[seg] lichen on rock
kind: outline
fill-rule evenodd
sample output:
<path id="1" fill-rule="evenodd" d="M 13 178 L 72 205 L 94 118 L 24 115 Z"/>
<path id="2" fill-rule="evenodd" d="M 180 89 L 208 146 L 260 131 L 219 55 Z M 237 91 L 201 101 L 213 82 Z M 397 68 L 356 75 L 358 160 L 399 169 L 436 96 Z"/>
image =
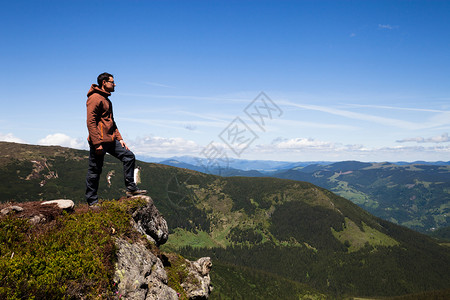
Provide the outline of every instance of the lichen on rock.
<path id="1" fill-rule="evenodd" d="M 143 245 L 139 243 L 131 243 L 123 239 L 116 239 L 117 253 L 117 260 L 114 280 L 117 284 L 118 288 L 118 292 L 122 299 L 144 300 L 157 299 L 178 299 L 177 293 L 167 285 L 167 275 L 161 261 Z"/>
<path id="2" fill-rule="evenodd" d="M 114 278 L 118 285 L 118 292 L 122 295 L 122 299 L 138 299 L 147 300 L 156 299 L 178 299 L 177 292 L 168 286 L 168 277 L 163 263 L 160 258 L 151 252 L 148 248 L 141 244 L 137 243 L 132 244 L 122 239 L 116 239 L 116 245 L 118 249 L 116 271 Z M 157 209 L 150 197 L 146 196 L 136 196 L 130 198 L 140 198 L 145 200 L 145 204 L 136 208 L 132 213 L 131 223 L 136 230 L 145 236 L 150 243 L 154 243 L 157 246 L 164 244 L 168 240 L 169 232 L 167 222 Z M 188 299 L 208 299 L 212 289 L 211 281 L 209 275 L 212 265 L 210 257 L 204 257 L 194 262 L 184 259 L 183 265 L 186 276 L 179 278 L 179 283 Z"/>

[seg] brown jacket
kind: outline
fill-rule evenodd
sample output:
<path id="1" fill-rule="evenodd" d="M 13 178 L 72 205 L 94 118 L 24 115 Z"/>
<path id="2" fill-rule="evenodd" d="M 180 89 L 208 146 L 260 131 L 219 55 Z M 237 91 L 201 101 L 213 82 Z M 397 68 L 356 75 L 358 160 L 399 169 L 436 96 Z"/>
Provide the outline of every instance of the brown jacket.
<path id="1" fill-rule="evenodd" d="M 86 105 L 87 107 L 87 125 L 89 133 L 88 140 L 96 147 L 105 142 L 111 142 L 115 140 L 122 140 L 122 136 L 120 134 L 113 117 L 112 102 L 107 98 L 112 94 L 102 90 L 95 84 L 93 84 L 90 89 L 87 95 L 88 97 Z"/>

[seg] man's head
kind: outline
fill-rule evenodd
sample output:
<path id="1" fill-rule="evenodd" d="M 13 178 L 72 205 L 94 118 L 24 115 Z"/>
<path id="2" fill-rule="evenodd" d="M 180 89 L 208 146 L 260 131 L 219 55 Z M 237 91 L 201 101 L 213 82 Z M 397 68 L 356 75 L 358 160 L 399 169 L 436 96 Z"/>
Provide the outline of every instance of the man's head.
<path id="1" fill-rule="evenodd" d="M 113 75 L 108 73 L 104 72 L 97 77 L 97 81 L 99 88 L 104 90 L 105 91 L 110 92 L 108 93 L 114 92 L 115 84 Z"/>

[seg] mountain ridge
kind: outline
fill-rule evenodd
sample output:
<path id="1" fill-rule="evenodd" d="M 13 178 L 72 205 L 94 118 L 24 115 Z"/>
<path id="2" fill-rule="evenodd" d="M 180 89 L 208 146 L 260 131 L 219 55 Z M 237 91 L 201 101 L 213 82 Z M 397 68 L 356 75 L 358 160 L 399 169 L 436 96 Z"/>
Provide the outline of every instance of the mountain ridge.
<path id="1" fill-rule="evenodd" d="M 225 162 L 221 168 L 228 168 L 237 169 L 245 171 L 253 170 L 260 171 L 266 171 L 270 172 L 282 169 L 289 169 L 297 167 L 303 167 L 314 164 L 325 166 L 336 163 L 352 161 L 354 160 L 338 161 L 288 161 L 266 160 L 255 160 L 247 159 L 229 158 L 228 160 L 224 160 Z M 208 158 L 192 156 L 173 156 L 168 158 L 154 157 L 143 155 L 137 155 L 138 159 L 144 162 L 157 163 L 172 161 L 179 163 L 185 163 L 194 167 L 200 167 L 208 161 Z M 450 165 L 450 161 L 422 161 L 375 161 L 363 162 L 366 163 L 386 163 L 400 165 L 422 164 L 427 165 Z"/>
<path id="2" fill-rule="evenodd" d="M 315 163 L 274 171 L 245 171 L 229 167 L 209 171 L 215 175 L 226 176 L 276 177 L 310 182 L 330 190 L 350 200 L 379 217 L 424 233 L 430 233 L 437 229 L 450 226 L 450 169 L 447 164 L 429 163 L 403 163 L 398 164 L 386 162 L 376 163 L 371 163 L 355 161 L 344 161 L 326 164 L 319 164 Z M 200 171 L 204 171 L 202 167 L 168 160 L 160 163 Z"/>

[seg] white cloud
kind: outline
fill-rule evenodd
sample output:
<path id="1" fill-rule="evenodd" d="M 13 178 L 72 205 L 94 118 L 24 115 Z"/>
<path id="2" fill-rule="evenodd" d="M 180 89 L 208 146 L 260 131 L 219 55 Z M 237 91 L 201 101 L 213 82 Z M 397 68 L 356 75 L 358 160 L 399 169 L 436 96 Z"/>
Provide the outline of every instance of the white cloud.
<path id="1" fill-rule="evenodd" d="M 52 134 L 48 135 L 44 138 L 39 140 L 38 143 L 40 145 L 57 145 L 65 147 L 80 149 L 85 149 L 87 144 L 87 142 L 83 142 L 83 141 L 79 139 L 73 138 L 62 133 L 55 133 L 57 134 Z"/>
<path id="2" fill-rule="evenodd" d="M 11 133 L 4 134 L 0 133 L 0 141 L 10 142 L 19 143 L 26 143 L 25 141 L 17 137 L 16 137 Z"/>
<path id="3" fill-rule="evenodd" d="M 198 156 L 202 149 L 202 146 L 198 145 L 196 142 L 182 138 L 176 137 L 177 138 L 154 137 L 145 137 L 143 138 L 138 138 L 133 141 L 129 141 L 128 143 L 132 151 L 137 154 L 151 156 L 160 156 L 165 157 L 177 155 L 193 155 Z"/>
<path id="4" fill-rule="evenodd" d="M 311 148 L 318 149 L 330 149 L 334 147 L 334 144 L 330 142 L 317 141 L 313 139 L 309 138 L 295 138 L 291 139 L 277 139 L 272 142 L 272 144 L 275 148 L 285 150 L 291 150 L 308 148 L 311 149 Z"/>
<path id="5" fill-rule="evenodd" d="M 378 24 L 378 28 L 381 29 L 386 29 L 390 30 L 398 28 L 398 26 L 393 26 L 389 24 Z"/>
<path id="6" fill-rule="evenodd" d="M 282 138 L 277 138 L 269 144 L 259 144 L 246 150 L 243 154 L 246 156 L 251 155 L 250 159 L 257 157 L 260 159 L 278 159 L 282 156 L 283 160 L 292 161 L 318 161 L 322 160 L 331 161 L 356 160 L 365 161 L 417 161 L 419 160 L 432 161 L 444 160 L 450 153 L 450 145 L 439 145 L 426 147 L 422 146 L 401 146 L 369 147 L 359 144 L 345 144 L 317 140 L 310 138 L 294 138 L 290 139 Z"/>
<path id="7" fill-rule="evenodd" d="M 255 152 L 266 153 L 298 153 L 311 152 L 319 153 L 317 152 L 326 153 L 338 153 L 358 151 L 365 151 L 365 148 L 361 145 L 343 145 L 343 144 L 325 141 L 315 140 L 311 138 L 293 138 L 289 139 L 281 138 L 277 138 L 269 144 L 264 144 L 256 145 L 251 151 Z"/>
<path id="8" fill-rule="evenodd" d="M 391 161 L 430 161 L 447 160 L 450 153 L 450 146 L 432 146 L 428 147 L 418 146 L 407 146 L 389 147 L 385 147 L 377 149 L 372 149 L 370 154 L 374 157 L 378 157 L 377 160 L 380 161 L 380 157 L 384 157 L 383 161 L 384 160 Z"/>
<path id="9" fill-rule="evenodd" d="M 262 159 L 296 161 L 317 161 L 321 160 L 334 161 L 350 160 L 371 161 L 415 161 L 420 160 L 433 161 L 442 160 L 450 154 L 450 145 L 445 145 L 437 144 L 429 147 L 421 146 L 402 146 L 369 147 L 359 144 L 345 144 L 308 138 L 296 137 L 298 138 L 284 138 L 280 137 L 268 143 L 253 145 L 244 150 L 239 158 L 252 159 Z M 168 157 L 186 155 L 205 158 L 204 150 L 208 147 L 205 145 L 201 145 L 196 142 L 182 138 L 171 138 L 150 136 L 133 140 L 129 140 L 128 144 L 134 153 L 140 155 L 163 157 Z M 221 149 L 221 153 L 225 153 L 228 159 L 238 158 L 226 145 L 215 141 L 214 147 Z M 445 139 L 445 134 L 440 139 Z"/>
<path id="10" fill-rule="evenodd" d="M 175 88 L 173 87 L 165 84 L 154 82 L 146 82 L 147 86 L 148 85 L 159 87 L 170 88 Z"/>
<path id="11" fill-rule="evenodd" d="M 420 137 L 408 138 L 400 140 L 398 140 L 395 142 L 402 143 L 408 142 L 427 143 L 441 143 L 450 142 L 450 138 L 448 134 L 449 133 L 443 133 L 442 135 L 428 138 Z"/>

